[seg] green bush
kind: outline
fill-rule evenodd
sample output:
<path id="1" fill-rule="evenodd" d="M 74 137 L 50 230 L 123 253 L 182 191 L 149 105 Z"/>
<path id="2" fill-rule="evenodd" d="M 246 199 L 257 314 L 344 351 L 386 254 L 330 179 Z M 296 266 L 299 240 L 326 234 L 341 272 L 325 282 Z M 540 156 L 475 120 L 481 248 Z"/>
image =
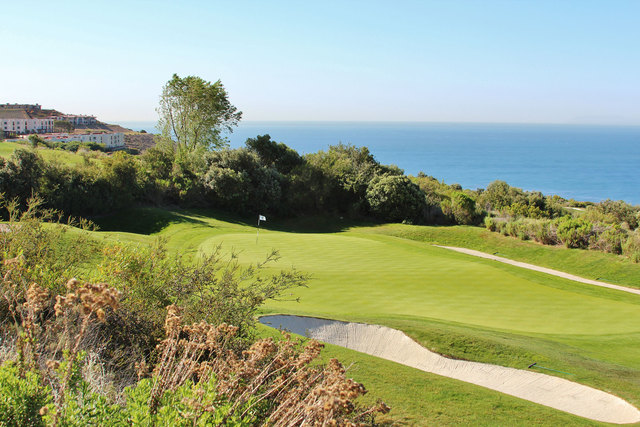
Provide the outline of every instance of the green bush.
<path id="1" fill-rule="evenodd" d="M 209 203 L 216 207 L 220 207 L 230 211 L 241 213 L 251 212 L 255 213 L 286 212 L 286 207 L 282 202 L 282 188 L 285 184 L 286 178 L 273 167 L 264 165 L 258 155 L 253 151 L 246 149 L 225 150 L 209 153 L 205 159 L 207 165 L 205 171 L 200 177 L 200 182 L 204 188 Z"/>
<path id="2" fill-rule="evenodd" d="M 637 230 L 636 232 L 630 233 L 626 241 L 623 245 L 622 250 L 624 255 L 629 257 L 632 261 L 636 263 L 640 263 L 640 234 Z"/>
<path id="3" fill-rule="evenodd" d="M 584 249 L 588 248 L 590 239 L 593 233 L 593 225 L 591 222 L 578 218 L 563 217 L 557 220 L 557 235 L 561 242 L 568 248 L 580 248 Z"/>
<path id="4" fill-rule="evenodd" d="M 157 413 L 152 413 L 149 403 L 154 380 L 150 379 L 143 379 L 138 382 L 135 387 L 130 387 L 125 390 L 126 405 L 118 415 L 122 423 L 126 425 L 177 426 L 216 426 L 220 425 L 251 426 L 255 420 L 251 415 L 228 417 L 232 405 L 217 394 L 215 376 L 208 381 L 195 383 L 189 380 L 174 390 L 168 390 L 160 397 Z"/>
<path id="5" fill-rule="evenodd" d="M 71 373 L 69 385 L 64 391 L 63 405 L 60 407 L 51 401 L 41 413 L 45 425 L 79 426 L 94 426 L 121 425 L 124 420 L 122 409 L 119 405 L 113 403 L 104 395 L 91 391 L 89 383 L 82 376 L 81 371 L 84 365 L 85 353 L 81 352 L 72 360 L 66 360 L 55 370 L 61 379 L 64 375 L 65 369 L 70 366 Z"/>
<path id="6" fill-rule="evenodd" d="M 486 228 L 490 231 L 494 232 L 498 231 L 498 225 L 496 219 L 493 217 L 487 216 L 484 218 L 484 222 L 485 228 Z"/>
<path id="7" fill-rule="evenodd" d="M 255 311 L 268 299 L 275 298 L 287 289 L 306 285 L 307 275 L 295 271 L 283 271 L 279 273 L 261 276 L 263 267 L 277 260 L 279 255 L 274 251 L 261 263 L 246 269 L 240 268 L 233 254 L 224 257 L 220 247 L 215 248 L 209 255 L 203 255 L 194 261 L 169 256 L 162 242 L 158 242 L 151 248 L 140 248 L 132 249 L 119 245 L 108 246 L 104 250 L 104 260 L 98 269 L 103 272 L 99 280 L 108 281 L 123 293 L 122 307 L 155 327 L 156 331 L 160 331 L 164 320 L 164 308 L 170 304 L 176 304 L 182 306 L 185 319 L 191 322 L 204 320 L 213 324 L 228 323 L 239 327 L 238 337 L 247 338 L 256 323 Z"/>
<path id="8" fill-rule="evenodd" d="M 12 362 L 5 362 L 0 367 L 0 425 L 9 427 L 36 426 L 45 426 L 40 414 L 40 409 L 51 402 L 51 389 L 45 385 L 43 380 L 37 373 L 30 371 L 22 372 L 17 365 Z"/>
<path id="9" fill-rule="evenodd" d="M 476 224 L 479 216 L 476 212 L 476 205 L 475 200 L 466 194 L 460 191 L 454 191 L 451 195 L 450 204 L 451 214 L 457 224 L 468 225 Z"/>
<path id="10" fill-rule="evenodd" d="M 559 243 L 556 228 L 551 220 L 538 220 L 533 223 L 532 227 L 533 235 L 533 239 L 538 242 L 547 245 L 555 245 Z"/>
<path id="11" fill-rule="evenodd" d="M 627 239 L 627 232 L 618 226 L 610 226 L 603 230 L 597 231 L 591 238 L 589 248 L 595 250 L 617 254 L 622 254 L 622 245 Z"/>
<path id="12" fill-rule="evenodd" d="M 425 211 L 427 207 L 425 196 L 416 184 L 404 176 L 383 176 L 374 178 L 368 186 L 366 194 L 366 199 L 374 215 L 381 220 L 398 222 L 402 221 L 419 222 L 423 220 Z"/>
<path id="13" fill-rule="evenodd" d="M 640 210 L 638 207 L 634 207 L 622 201 L 614 201 L 608 199 L 606 200 L 591 206 L 587 207 L 586 217 L 593 222 L 602 222 L 608 224 L 625 226 L 631 229 L 636 229 L 638 226 L 638 215 L 640 215 Z"/>

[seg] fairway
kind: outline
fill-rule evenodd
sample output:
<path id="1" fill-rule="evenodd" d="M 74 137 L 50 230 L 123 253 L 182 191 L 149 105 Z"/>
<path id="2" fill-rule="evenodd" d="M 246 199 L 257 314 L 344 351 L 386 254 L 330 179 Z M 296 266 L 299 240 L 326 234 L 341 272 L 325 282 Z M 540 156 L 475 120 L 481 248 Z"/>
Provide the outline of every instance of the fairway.
<path id="1" fill-rule="evenodd" d="M 433 318 L 525 333 L 599 335 L 640 332 L 640 298 L 622 296 L 618 299 L 609 299 L 604 291 L 600 295 L 584 292 L 585 285 L 540 274 L 525 272 L 515 268 L 502 268 L 439 248 L 384 236 L 354 236 L 347 233 L 333 234 L 299 234 L 262 231 L 258 245 L 252 232 L 224 234 L 210 238 L 200 245 L 200 250 L 206 252 L 221 243 L 227 248 L 239 249 L 241 262 L 257 262 L 272 248 L 277 248 L 282 256 L 278 268 L 294 267 L 313 275 L 310 287 L 296 293 L 300 303 L 270 303 L 267 307 L 273 310 L 304 312 L 339 318 L 396 315 Z"/>
<path id="2" fill-rule="evenodd" d="M 258 240 L 255 227 L 217 213 L 139 209 L 123 216 L 102 219 L 103 238 L 146 245 L 158 237 L 164 238 L 169 251 L 186 255 L 211 252 L 220 244 L 224 253 L 236 252 L 241 265 L 261 262 L 272 249 L 278 249 L 281 259 L 267 267 L 266 273 L 295 268 L 312 276 L 307 288 L 298 288 L 276 300 L 269 301 L 262 309 L 263 314 L 285 313 L 378 324 L 401 330 L 426 348 L 451 357 L 523 369 L 534 362 L 569 374 L 551 373 L 616 395 L 640 407 L 640 351 L 636 348 L 640 337 L 640 298 L 636 295 L 577 282 L 436 247 L 413 236 L 437 233 L 441 241 L 455 241 L 464 229 L 406 226 L 360 226 L 320 233 L 280 231 L 261 229 Z M 482 413 L 495 413 L 502 420 L 520 420 L 520 424 L 591 424 L 585 420 L 532 404 L 522 405 L 497 393 L 445 381 L 457 390 L 471 390 L 465 399 L 444 402 L 435 385 L 444 383 L 432 375 L 414 374 L 433 384 L 416 381 L 409 395 L 404 383 L 395 383 L 395 373 L 406 369 L 353 352 L 329 346 L 326 357 L 337 356 L 356 363 L 353 377 L 368 384 L 381 397 L 396 407 L 394 413 L 414 424 L 429 421 L 455 424 L 469 420 L 476 405 Z M 576 258 L 581 253 L 528 245 L 535 251 L 551 259 L 553 254 Z M 486 252 L 504 251 L 510 241 L 504 238 L 505 245 Z M 438 407 L 445 418 L 429 411 L 429 406 Z M 519 251 L 526 262 L 527 246 L 521 245 Z M 623 276 L 636 267 L 624 265 Z M 266 224 L 286 231 L 287 225 Z M 492 424 L 492 418 L 488 416 L 479 423 Z M 469 236 L 482 236 L 470 227 Z M 391 227 L 396 235 L 387 233 Z"/>

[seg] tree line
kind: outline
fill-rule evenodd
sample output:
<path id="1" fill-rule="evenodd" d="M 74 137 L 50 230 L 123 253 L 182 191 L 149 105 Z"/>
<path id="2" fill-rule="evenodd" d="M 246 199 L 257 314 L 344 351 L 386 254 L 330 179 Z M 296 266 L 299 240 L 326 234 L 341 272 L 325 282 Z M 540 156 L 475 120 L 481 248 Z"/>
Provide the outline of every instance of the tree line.
<path id="1" fill-rule="evenodd" d="M 285 144 L 272 140 L 268 134 L 247 139 L 244 147 L 229 150 L 224 134 L 232 130 L 242 118 L 242 113 L 229 102 L 228 95 L 221 82 L 209 83 L 195 76 L 181 77 L 174 75 L 164 87 L 158 109 L 160 134 L 156 146 L 137 156 L 121 152 L 108 156 L 95 156 L 78 166 L 45 162 L 35 151 L 17 150 L 9 160 L 0 160 L 0 192 L 8 199 L 17 199 L 22 205 L 36 192 L 45 200 L 47 206 L 71 216 L 89 217 L 106 214 L 135 204 L 146 205 L 212 208 L 234 213 L 246 218 L 261 214 L 283 218 L 312 215 L 320 215 L 419 224 L 440 224 L 485 225 L 489 230 L 546 244 L 561 244 L 573 248 L 586 248 L 627 255 L 640 262 L 640 239 L 637 231 L 640 220 L 640 207 L 608 200 L 597 204 L 577 202 L 513 187 L 502 181 L 494 181 L 485 189 L 464 189 L 458 184 L 449 185 L 421 172 L 416 176 L 406 176 L 398 166 L 380 164 L 368 148 L 339 143 L 315 153 L 301 155 Z"/>

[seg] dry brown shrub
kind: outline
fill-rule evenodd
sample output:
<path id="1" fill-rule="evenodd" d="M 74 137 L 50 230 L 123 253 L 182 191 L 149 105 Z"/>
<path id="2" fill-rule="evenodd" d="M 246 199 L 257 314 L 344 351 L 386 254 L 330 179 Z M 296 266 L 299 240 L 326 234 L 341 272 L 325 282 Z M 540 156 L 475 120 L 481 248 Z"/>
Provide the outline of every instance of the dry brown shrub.
<path id="1" fill-rule="evenodd" d="M 189 380 L 207 381 L 215 376 L 217 393 L 232 404 L 227 417 L 253 415 L 260 424 L 279 426 L 304 425 L 360 425 L 371 424 L 376 413 L 386 413 L 389 409 L 382 401 L 373 407 L 363 408 L 354 401 L 367 392 L 364 386 L 346 377 L 346 369 L 334 358 L 325 367 L 315 363 L 324 345 L 312 339 L 305 343 L 294 339 L 285 332 L 280 340 L 267 338 L 256 341 L 250 348 L 239 354 L 230 349 L 229 345 L 238 328 L 224 324 L 215 326 L 202 322 L 188 326 L 181 326 L 182 319 L 177 306 L 169 306 L 165 324 L 166 338 L 159 345 L 160 358 L 152 373 L 154 384 L 149 403 L 152 411 L 157 410 L 159 400 L 165 391 L 174 390 Z M 145 362 L 139 365 L 141 376 L 148 370 Z"/>

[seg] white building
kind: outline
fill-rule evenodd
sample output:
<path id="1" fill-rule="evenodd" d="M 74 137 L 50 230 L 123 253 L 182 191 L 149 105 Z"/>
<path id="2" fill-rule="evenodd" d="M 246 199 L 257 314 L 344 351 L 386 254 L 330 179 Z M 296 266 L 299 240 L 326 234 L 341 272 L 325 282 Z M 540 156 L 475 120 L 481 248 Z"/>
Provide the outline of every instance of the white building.
<path id="1" fill-rule="evenodd" d="M 48 141 L 61 142 L 70 142 L 74 141 L 85 142 L 92 142 L 104 144 L 109 149 L 122 147 L 125 145 L 124 140 L 124 133 L 95 133 L 79 134 L 57 133 L 55 134 L 51 134 L 39 135 L 44 139 Z"/>
<path id="2" fill-rule="evenodd" d="M 0 109 L 0 128 L 6 133 L 24 134 L 38 132 L 36 133 L 52 132 L 54 129 L 54 118 L 32 118 L 25 110 L 4 109 Z"/>
<path id="3" fill-rule="evenodd" d="M 95 116 L 83 115 L 63 115 L 61 116 L 55 116 L 51 118 L 54 120 L 63 120 L 71 123 L 75 126 L 82 125 L 93 125 L 97 123 L 97 120 Z"/>

